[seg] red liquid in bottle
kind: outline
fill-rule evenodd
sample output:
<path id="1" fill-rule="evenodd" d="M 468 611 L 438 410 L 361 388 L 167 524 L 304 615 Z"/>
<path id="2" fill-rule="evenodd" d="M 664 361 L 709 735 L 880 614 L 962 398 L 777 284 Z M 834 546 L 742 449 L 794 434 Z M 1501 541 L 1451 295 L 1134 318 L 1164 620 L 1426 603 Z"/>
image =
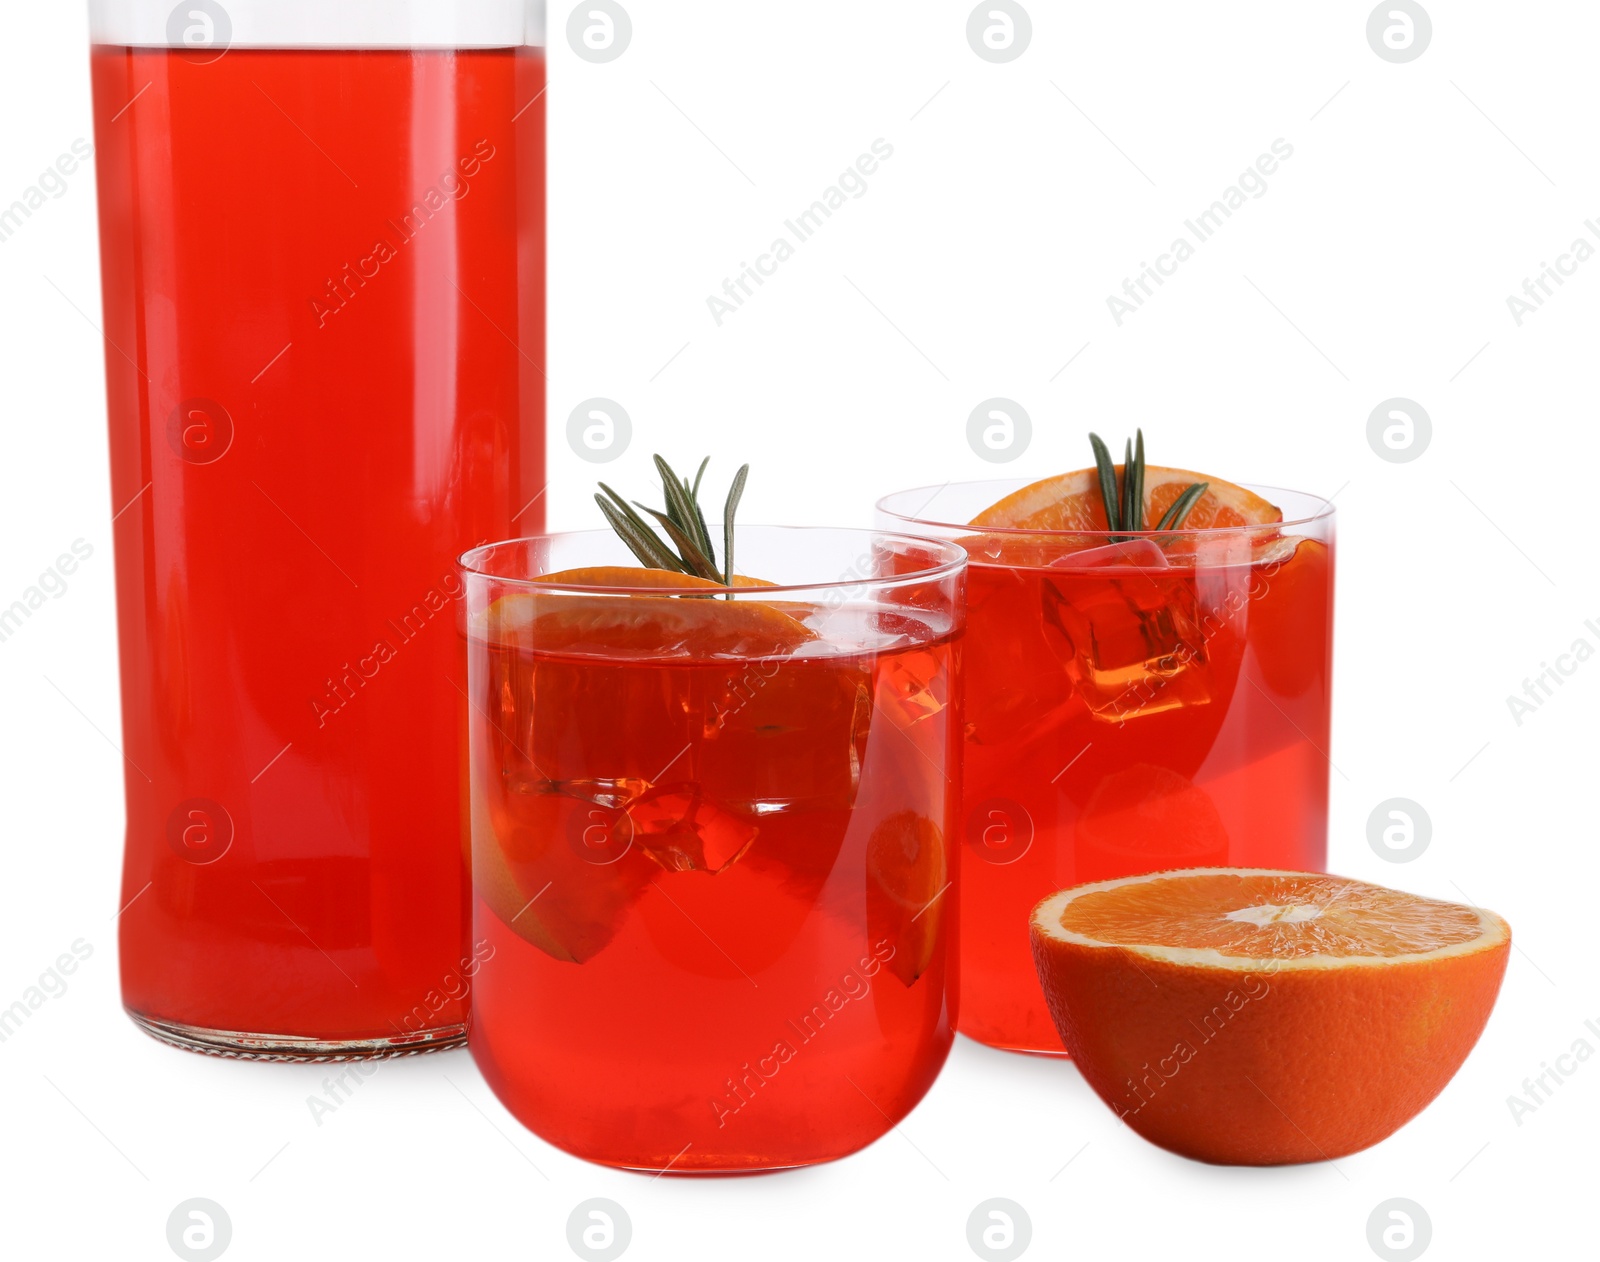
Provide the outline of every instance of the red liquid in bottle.
<path id="1" fill-rule="evenodd" d="M 97 46 L 93 54 L 128 818 L 120 939 L 124 1005 L 159 1033 L 238 1048 L 460 1036 L 464 885 L 460 859 L 458 554 L 475 543 L 540 527 L 543 400 L 544 59 L 541 50 L 177 50 Z"/>

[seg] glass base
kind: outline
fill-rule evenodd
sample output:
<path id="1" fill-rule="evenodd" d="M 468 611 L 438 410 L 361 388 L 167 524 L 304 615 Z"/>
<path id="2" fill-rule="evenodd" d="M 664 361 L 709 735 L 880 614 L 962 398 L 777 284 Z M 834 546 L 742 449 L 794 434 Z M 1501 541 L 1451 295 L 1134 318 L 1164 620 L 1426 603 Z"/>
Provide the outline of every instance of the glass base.
<path id="1" fill-rule="evenodd" d="M 964 1029 L 957 1031 L 965 1038 L 980 1045 L 991 1049 L 1010 1053 L 1028 1055 L 1050 1059 L 1068 1059 L 1068 1053 L 1059 1045 L 1053 1048 L 1045 1048 L 1020 1045 L 1013 1040 L 981 1034 L 971 1033 Z"/>
<path id="2" fill-rule="evenodd" d="M 365 1039 L 327 1040 L 283 1034 L 259 1034 L 194 1027 L 178 1023 L 161 1021 L 129 1011 L 128 1015 L 138 1027 L 161 1042 L 183 1050 L 232 1059 L 280 1062 L 331 1062 L 390 1058 L 421 1054 L 462 1046 L 466 1044 L 466 1025 L 458 1024 L 392 1037 Z"/>
<path id="3" fill-rule="evenodd" d="M 834 1157 L 820 1157 L 813 1161 L 783 1161 L 752 1164 L 730 1160 L 714 1161 L 710 1165 L 682 1168 L 675 1164 L 663 1168 L 624 1162 L 595 1162 L 612 1168 L 657 1177 L 691 1180 L 698 1178 L 723 1178 L 767 1175 L 826 1163 L 839 1159 Z"/>

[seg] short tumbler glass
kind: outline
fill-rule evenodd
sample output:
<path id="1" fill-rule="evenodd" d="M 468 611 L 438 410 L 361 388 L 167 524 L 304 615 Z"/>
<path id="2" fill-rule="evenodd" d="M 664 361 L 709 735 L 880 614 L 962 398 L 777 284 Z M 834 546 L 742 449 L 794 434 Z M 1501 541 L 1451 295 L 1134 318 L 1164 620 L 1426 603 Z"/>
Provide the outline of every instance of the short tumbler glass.
<path id="1" fill-rule="evenodd" d="M 677 1173 L 747 1172 L 839 1158 L 881 1137 L 923 1097 L 945 1060 L 956 1024 L 954 856 L 949 837 L 959 778 L 958 672 L 965 556 L 952 544 L 886 532 L 740 527 L 734 553 L 744 578 L 731 590 L 621 565 L 629 555 L 609 532 L 550 535 L 490 545 L 466 554 L 467 733 L 474 952 L 483 960 L 470 999 L 468 1043 L 501 1102 L 534 1132 L 572 1154 L 607 1165 Z"/>
<path id="2" fill-rule="evenodd" d="M 1326 859 L 1331 671 L 1334 509 L 1326 500 L 1278 488 L 1250 487 L 1282 510 L 1284 520 L 1273 524 L 1157 532 L 1043 531 L 962 525 L 1027 483 L 1019 480 L 961 483 L 904 492 L 879 502 L 879 525 L 959 541 L 969 553 L 965 649 L 963 794 L 957 833 L 967 842 L 960 908 L 961 1032 L 994 1047 L 1059 1055 L 1064 1052 L 1038 984 L 1026 930 L 1036 902 L 1067 885 L 1197 865 L 1322 870 Z"/>

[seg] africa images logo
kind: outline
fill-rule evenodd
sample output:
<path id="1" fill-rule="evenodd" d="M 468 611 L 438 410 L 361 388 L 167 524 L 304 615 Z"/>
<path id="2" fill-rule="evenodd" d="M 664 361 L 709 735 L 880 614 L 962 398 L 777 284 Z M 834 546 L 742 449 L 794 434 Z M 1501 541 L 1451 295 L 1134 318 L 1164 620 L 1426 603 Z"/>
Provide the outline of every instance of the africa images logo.
<path id="1" fill-rule="evenodd" d="M 459 202 L 471 192 L 471 182 L 497 154 L 496 147 L 486 138 L 478 141 L 471 152 L 458 160 L 455 168 L 447 169 L 418 196 L 408 211 L 385 223 L 385 233 L 376 238 L 369 253 L 359 257 L 354 265 L 346 262 L 336 276 L 328 276 L 324 291 L 308 300 L 318 328 L 324 328 L 332 317 L 340 313 L 370 281 L 375 280 L 435 218 L 445 212 L 452 202 Z"/>
<path id="2" fill-rule="evenodd" d="M 1210 241 L 1226 222 L 1250 200 L 1264 197 L 1269 188 L 1267 177 L 1276 174 L 1281 163 L 1294 156 L 1293 146 L 1280 136 L 1271 142 L 1270 152 L 1261 154 L 1204 210 L 1183 222 L 1189 235 L 1175 237 L 1168 250 L 1157 255 L 1154 264 L 1141 261 L 1134 276 L 1124 278 L 1121 295 L 1107 295 L 1106 304 L 1115 324 L 1120 328 L 1125 318 L 1136 313 L 1161 285 L 1177 273 L 1180 266 L 1196 255 L 1198 246 Z"/>
<path id="3" fill-rule="evenodd" d="M 797 255 L 797 246 L 809 242 L 827 221 L 850 200 L 863 198 L 869 190 L 868 177 L 876 174 L 883 162 L 887 162 L 894 154 L 894 146 L 880 136 L 870 144 L 870 153 L 862 153 L 805 209 L 783 223 L 792 241 L 782 236 L 776 237 L 767 250 L 757 255 L 754 264 L 741 261 L 734 277 L 724 277 L 721 296 L 713 294 L 706 298 L 707 307 L 716 325 L 720 328 L 726 317 L 735 313 L 758 288 L 777 273 L 779 266 Z"/>

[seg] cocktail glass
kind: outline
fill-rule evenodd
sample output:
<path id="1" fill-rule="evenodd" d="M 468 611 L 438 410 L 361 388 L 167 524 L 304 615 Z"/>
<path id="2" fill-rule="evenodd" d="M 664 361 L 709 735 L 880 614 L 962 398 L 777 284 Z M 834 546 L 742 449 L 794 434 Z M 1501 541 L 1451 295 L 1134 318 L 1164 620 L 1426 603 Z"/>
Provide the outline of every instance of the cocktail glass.
<path id="1" fill-rule="evenodd" d="M 984 481 L 902 492 L 878 503 L 880 524 L 959 542 L 969 553 L 964 681 L 964 755 L 960 832 L 966 843 L 961 907 L 961 1032 L 994 1047 L 1058 1055 L 1064 1052 L 1040 993 L 1028 942 L 1027 917 L 1037 901 L 1064 886 L 1157 870 L 1218 865 L 1321 871 L 1325 865 L 1331 665 L 1334 509 L 1317 497 L 1271 488 L 1252 488 L 1284 510 L 1282 523 L 1221 529 L 1124 532 L 1006 530 L 962 525 L 1026 482 Z"/>
<path id="2" fill-rule="evenodd" d="M 498 1097 L 529 1128 L 564 1150 L 607 1165 L 682 1173 L 738 1172 L 809 1164 L 842 1156 L 880 1137 L 918 1102 L 939 1072 L 954 1034 L 955 859 L 950 838 L 961 752 L 956 700 L 964 557 L 954 545 L 885 532 L 739 527 L 738 568 L 777 585 L 676 589 L 661 571 L 609 569 L 628 555 L 611 532 L 551 535 L 488 546 L 465 555 L 473 935 L 483 959 L 470 995 L 470 1048 Z"/>

